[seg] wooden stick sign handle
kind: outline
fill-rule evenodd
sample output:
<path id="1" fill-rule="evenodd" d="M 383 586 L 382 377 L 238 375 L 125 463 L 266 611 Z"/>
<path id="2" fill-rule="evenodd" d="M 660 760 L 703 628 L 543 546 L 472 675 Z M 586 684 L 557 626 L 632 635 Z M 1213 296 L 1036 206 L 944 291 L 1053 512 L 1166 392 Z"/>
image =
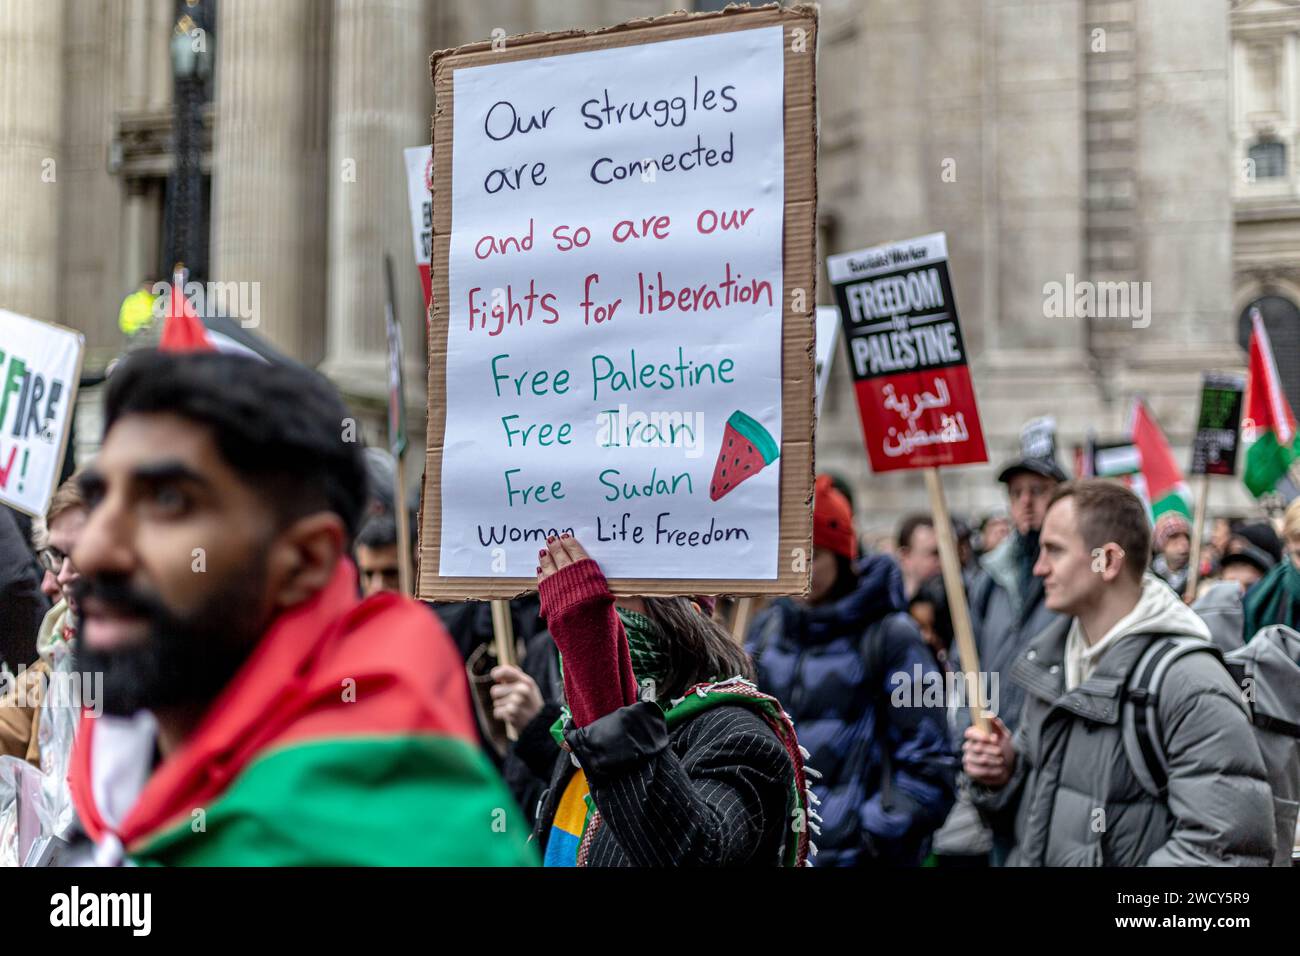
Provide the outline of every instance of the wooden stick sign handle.
<path id="1" fill-rule="evenodd" d="M 399 587 L 402 594 L 409 597 L 414 594 L 408 510 L 406 500 L 406 485 L 403 456 L 397 456 L 395 460 L 395 514 L 399 563 Z"/>
<path id="2" fill-rule="evenodd" d="M 1184 594 L 1184 601 L 1190 605 L 1196 600 L 1202 549 L 1201 545 L 1203 529 L 1206 516 L 1209 485 L 1209 475 L 1201 475 L 1199 484 L 1193 524 L 1191 528 L 1189 561 L 1187 582 Z"/>
<path id="3" fill-rule="evenodd" d="M 490 601 L 496 654 L 498 665 L 518 666 L 509 600 L 499 599 Z M 508 738 L 513 741 L 519 738 L 514 728 L 507 724 L 506 729 Z"/>
<path id="4" fill-rule="evenodd" d="M 750 597 L 741 597 L 736 604 L 732 625 L 732 635 L 737 644 L 743 647 L 746 633 L 752 616 L 754 599 Z"/>
<path id="5" fill-rule="evenodd" d="M 967 698 L 975 725 L 982 732 L 990 732 L 990 723 L 986 715 L 979 675 L 980 666 L 972 628 L 955 540 L 938 469 L 933 467 L 923 469 L 940 553 L 941 566 L 949 609 L 965 678 Z"/>

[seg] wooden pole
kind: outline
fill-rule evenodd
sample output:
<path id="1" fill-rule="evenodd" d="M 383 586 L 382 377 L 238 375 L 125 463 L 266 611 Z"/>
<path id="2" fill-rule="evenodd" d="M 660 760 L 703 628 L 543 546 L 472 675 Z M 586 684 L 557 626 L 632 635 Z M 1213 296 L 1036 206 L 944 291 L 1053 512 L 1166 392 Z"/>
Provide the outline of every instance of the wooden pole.
<path id="1" fill-rule="evenodd" d="M 399 562 L 399 586 L 401 593 L 407 596 L 413 596 L 413 580 L 408 513 L 406 497 L 406 484 L 403 455 L 395 458 L 395 493 L 394 512 L 397 528 L 397 543 Z"/>
<path id="2" fill-rule="evenodd" d="M 732 635 L 737 644 L 743 646 L 746 633 L 752 616 L 754 599 L 750 597 L 742 597 L 736 603 L 732 626 Z"/>
<path id="3" fill-rule="evenodd" d="M 518 666 L 509 600 L 497 599 L 490 601 L 496 653 L 498 665 Z M 506 723 L 507 738 L 512 741 L 517 740 L 518 736 L 513 727 Z"/>
<path id="4" fill-rule="evenodd" d="M 1187 583 L 1183 597 L 1186 603 L 1191 604 L 1195 600 L 1199 577 L 1203 529 L 1206 516 L 1209 485 L 1209 474 L 1200 476 L 1193 524 L 1191 530 L 1190 551 Z"/>
<path id="5" fill-rule="evenodd" d="M 979 680 L 979 663 L 955 539 L 938 469 L 931 467 L 923 469 L 930 500 L 935 532 L 939 547 L 942 572 L 948 604 L 966 682 L 967 695 L 975 725 L 981 731 L 987 733 L 992 729 L 984 711 L 985 705 Z"/>

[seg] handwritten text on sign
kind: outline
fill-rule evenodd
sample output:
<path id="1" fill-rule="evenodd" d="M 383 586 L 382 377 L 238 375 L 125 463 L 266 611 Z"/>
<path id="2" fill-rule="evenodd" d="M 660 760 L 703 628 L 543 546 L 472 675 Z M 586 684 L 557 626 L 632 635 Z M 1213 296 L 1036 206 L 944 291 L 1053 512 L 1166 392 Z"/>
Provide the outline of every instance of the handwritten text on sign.
<path id="1" fill-rule="evenodd" d="M 78 333 L 0 309 L 0 502 L 34 515 L 43 514 L 56 485 L 63 459 L 77 388 L 83 337 Z"/>
<path id="2" fill-rule="evenodd" d="M 782 247 L 784 184 L 782 30 L 773 27 L 457 70 L 454 79 L 453 214 L 450 261 L 440 575 L 447 576 L 529 575 L 547 533 L 575 532 L 612 577 L 776 578 L 781 421 Z"/>
<path id="3" fill-rule="evenodd" d="M 946 236 L 939 233 L 829 258 L 828 271 L 840 309 L 868 455 L 873 472 L 983 462 L 987 456 L 948 269 Z"/>

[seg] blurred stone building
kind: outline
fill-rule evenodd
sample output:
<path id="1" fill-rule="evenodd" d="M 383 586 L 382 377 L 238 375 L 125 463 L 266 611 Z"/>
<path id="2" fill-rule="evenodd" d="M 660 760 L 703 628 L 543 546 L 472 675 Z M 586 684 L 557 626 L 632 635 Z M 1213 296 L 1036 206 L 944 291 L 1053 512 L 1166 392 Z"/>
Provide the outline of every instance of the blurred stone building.
<path id="1" fill-rule="evenodd" d="M 1300 186 L 1294 175 L 1297 121 L 1296 5 L 1275 0 L 829 0 L 821 4 L 819 205 L 822 255 L 940 230 L 948 232 L 955 289 L 993 460 L 1009 456 L 1022 420 L 1047 413 L 1059 419 L 1063 462 L 1089 426 L 1104 436 L 1120 431 L 1133 394 L 1145 394 L 1181 455 L 1187 450 L 1201 369 L 1241 367 L 1238 317 L 1248 302 L 1281 289 L 1296 304 Z M 376 421 L 383 402 L 383 253 L 394 256 L 409 355 L 413 432 L 422 423 L 423 308 L 413 264 L 401 149 L 428 142 L 432 101 L 427 62 L 431 51 L 494 34 L 613 24 L 685 5 L 663 0 L 201 0 L 211 22 L 212 77 L 202 115 L 208 279 L 260 283 L 260 332 L 285 351 L 321 367 Z M 0 306 L 77 327 L 87 333 L 92 369 L 121 349 L 117 307 L 142 280 L 166 275 L 167 177 L 175 158 L 170 43 L 188 0 L 3 0 L 0 11 Z M 915 476 L 868 474 L 844 359 L 840 355 L 818 433 L 818 463 L 853 483 L 866 527 L 890 528 L 902 510 L 926 505 Z M 1139 282 L 1150 320 L 1049 318 L 1043 287 L 1072 280 Z M 1001 502 L 991 466 L 957 469 L 945 476 L 953 508 L 974 515 Z M 1256 156 L 1253 182 L 1234 176 L 1234 161 Z M 1218 506 L 1241 499 L 1222 481 Z"/>
<path id="2" fill-rule="evenodd" d="M 1233 92 L 1231 107 L 1234 172 L 1232 178 L 1235 227 L 1233 308 L 1240 345 L 1248 345 L 1250 308 L 1257 305 L 1268 327 L 1280 373 L 1293 409 L 1300 408 L 1300 169 L 1296 157 L 1300 142 L 1300 4 L 1278 0 L 1234 0 L 1231 12 Z"/>

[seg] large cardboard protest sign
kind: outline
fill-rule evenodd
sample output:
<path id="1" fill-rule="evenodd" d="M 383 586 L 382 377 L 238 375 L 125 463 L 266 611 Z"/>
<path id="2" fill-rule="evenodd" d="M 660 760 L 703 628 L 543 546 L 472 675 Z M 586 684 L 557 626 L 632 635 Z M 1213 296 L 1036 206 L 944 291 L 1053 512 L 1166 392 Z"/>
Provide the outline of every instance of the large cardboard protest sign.
<path id="1" fill-rule="evenodd" d="M 44 514 L 59 478 L 70 432 L 70 423 L 80 376 L 84 339 L 78 332 L 0 309 L 0 502 L 36 517 Z"/>
<path id="2" fill-rule="evenodd" d="M 435 91 L 429 423 L 418 592 L 425 599 L 503 598 L 535 587 L 536 555 L 549 533 L 574 533 L 622 594 L 806 592 L 811 531 L 815 169 L 815 11 L 798 6 L 652 18 L 597 32 L 533 35 L 449 50 L 432 58 Z"/>
<path id="3" fill-rule="evenodd" d="M 987 454 L 948 269 L 946 238 L 943 232 L 828 258 L 828 271 L 838 303 L 871 468 L 876 472 L 986 462 Z"/>

